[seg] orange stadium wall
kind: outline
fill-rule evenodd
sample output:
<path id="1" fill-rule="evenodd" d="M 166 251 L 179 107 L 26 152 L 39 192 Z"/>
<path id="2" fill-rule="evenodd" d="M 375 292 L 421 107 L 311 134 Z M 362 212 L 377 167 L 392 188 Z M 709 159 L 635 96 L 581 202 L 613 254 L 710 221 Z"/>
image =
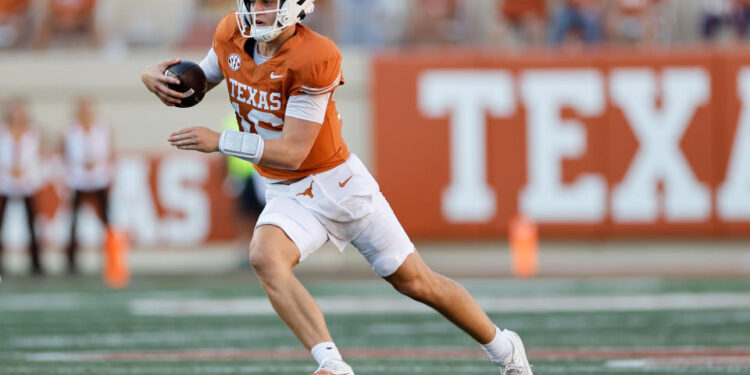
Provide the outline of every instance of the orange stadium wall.
<path id="1" fill-rule="evenodd" d="M 691 51 L 669 52 L 638 52 L 621 50 L 578 54 L 498 55 L 455 53 L 381 55 L 374 60 L 373 93 L 374 172 L 405 229 L 416 239 L 464 239 L 493 238 L 506 235 L 508 222 L 519 213 L 537 221 L 541 236 L 576 238 L 663 237 L 677 236 L 706 237 L 750 235 L 750 52 Z"/>

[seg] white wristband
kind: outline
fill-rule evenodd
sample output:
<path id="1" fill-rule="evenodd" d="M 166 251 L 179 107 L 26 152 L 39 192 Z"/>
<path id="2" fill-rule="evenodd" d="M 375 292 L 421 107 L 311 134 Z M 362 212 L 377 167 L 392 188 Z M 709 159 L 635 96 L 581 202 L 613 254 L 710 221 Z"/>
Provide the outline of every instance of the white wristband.
<path id="1" fill-rule="evenodd" d="M 250 162 L 257 165 L 260 162 L 264 148 L 264 141 L 259 135 L 232 130 L 226 130 L 221 133 L 219 144 L 219 151 L 223 154 L 233 156 Z"/>

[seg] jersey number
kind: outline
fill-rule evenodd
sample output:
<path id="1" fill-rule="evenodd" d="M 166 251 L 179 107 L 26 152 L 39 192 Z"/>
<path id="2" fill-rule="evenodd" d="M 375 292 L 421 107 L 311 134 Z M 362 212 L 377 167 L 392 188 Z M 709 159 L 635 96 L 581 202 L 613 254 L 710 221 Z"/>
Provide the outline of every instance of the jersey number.
<path id="1" fill-rule="evenodd" d="M 254 128 L 257 133 L 264 139 L 280 139 L 282 134 L 281 131 L 267 129 L 258 125 L 262 122 L 270 125 L 275 128 L 281 127 L 284 123 L 282 119 L 269 112 L 260 111 L 256 109 L 249 111 L 246 116 L 243 116 L 240 111 L 239 103 L 232 102 L 232 105 L 235 111 L 241 119 L 241 124 L 243 132 L 250 132 Z"/>

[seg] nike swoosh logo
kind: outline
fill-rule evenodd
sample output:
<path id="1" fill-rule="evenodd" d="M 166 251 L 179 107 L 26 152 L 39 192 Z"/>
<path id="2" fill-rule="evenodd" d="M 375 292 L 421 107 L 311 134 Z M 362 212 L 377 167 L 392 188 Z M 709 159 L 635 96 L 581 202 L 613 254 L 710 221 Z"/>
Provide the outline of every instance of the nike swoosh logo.
<path id="1" fill-rule="evenodd" d="M 339 182 L 339 186 L 342 188 L 348 183 L 353 176 L 353 175 L 351 176 L 342 182 Z"/>
<path id="2" fill-rule="evenodd" d="M 278 75 L 274 74 L 274 73 L 273 71 L 270 75 L 271 80 L 272 79 L 276 79 L 281 78 L 284 76 L 282 75 Z"/>

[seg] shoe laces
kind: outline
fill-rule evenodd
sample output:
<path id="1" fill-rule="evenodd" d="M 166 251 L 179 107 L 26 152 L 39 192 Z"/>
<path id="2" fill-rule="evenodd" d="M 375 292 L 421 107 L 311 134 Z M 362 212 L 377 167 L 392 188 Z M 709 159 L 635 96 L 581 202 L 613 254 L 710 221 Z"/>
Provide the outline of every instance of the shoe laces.
<path id="1" fill-rule="evenodd" d="M 351 371 L 351 367 L 343 361 L 337 360 L 331 360 L 322 364 L 319 368 L 319 370 L 326 370 L 330 372 L 334 372 L 339 373 L 337 372 L 350 373 Z"/>
<path id="2" fill-rule="evenodd" d="M 522 375 L 527 374 L 526 367 L 523 365 L 510 364 L 505 366 L 504 367 L 502 375 Z"/>

